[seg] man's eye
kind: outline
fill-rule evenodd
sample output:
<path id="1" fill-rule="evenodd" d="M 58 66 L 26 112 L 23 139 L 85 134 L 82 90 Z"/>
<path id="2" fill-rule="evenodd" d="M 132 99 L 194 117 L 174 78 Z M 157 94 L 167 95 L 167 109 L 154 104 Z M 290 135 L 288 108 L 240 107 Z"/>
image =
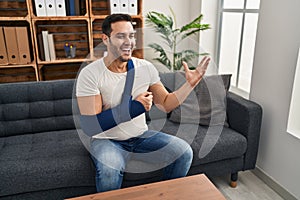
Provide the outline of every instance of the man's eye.
<path id="1" fill-rule="evenodd" d="M 117 38 L 120 39 L 124 39 L 126 37 L 122 35 L 118 35 Z"/>

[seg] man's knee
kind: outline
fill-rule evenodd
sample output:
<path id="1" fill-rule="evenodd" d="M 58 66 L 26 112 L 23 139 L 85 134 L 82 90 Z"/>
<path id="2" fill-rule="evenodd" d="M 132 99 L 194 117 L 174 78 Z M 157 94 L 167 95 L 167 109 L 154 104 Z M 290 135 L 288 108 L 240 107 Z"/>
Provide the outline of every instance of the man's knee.
<path id="1" fill-rule="evenodd" d="M 177 152 L 179 157 L 177 157 L 185 160 L 188 162 L 191 162 L 193 158 L 193 152 L 191 146 L 185 141 L 183 139 L 177 138 L 175 142 L 174 140 L 175 147 L 176 146 L 175 148 L 178 149 L 179 152 Z"/>
<path id="2" fill-rule="evenodd" d="M 123 167 L 120 169 L 113 168 L 109 166 L 103 165 L 101 167 L 97 167 L 96 170 L 96 176 L 99 177 L 105 178 L 109 178 L 111 179 L 113 177 L 119 176 L 123 176 L 124 172 L 124 168 Z"/>
<path id="3" fill-rule="evenodd" d="M 184 156 L 186 160 L 191 161 L 192 161 L 193 157 L 193 151 L 191 147 L 189 146 L 191 145 L 188 145 L 185 152 L 184 151 L 183 158 Z"/>
<path id="4" fill-rule="evenodd" d="M 126 157 L 127 155 L 120 149 L 114 145 L 113 145 L 109 143 L 101 143 L 103 144 L 101 147 L 99 146 L 93 149 L 92 154 L 93 160 L 97 169 L 108 168 L 106 169 L 110 168 L 115 170 L 120 171 L 124 170 L 126 163 Z"/>
<path id="5" fill-rule="evenodd" d="M 126 163 L 122 155 L 116 154 L 112 152 L 102 152 L 95 156 L 94 157 L 94 161 L 96 169 L 99 170 L 97 169 L 104 171 L 110 171 L 110 169 L 118 171 L 123 171 L 125 168 Z"/>

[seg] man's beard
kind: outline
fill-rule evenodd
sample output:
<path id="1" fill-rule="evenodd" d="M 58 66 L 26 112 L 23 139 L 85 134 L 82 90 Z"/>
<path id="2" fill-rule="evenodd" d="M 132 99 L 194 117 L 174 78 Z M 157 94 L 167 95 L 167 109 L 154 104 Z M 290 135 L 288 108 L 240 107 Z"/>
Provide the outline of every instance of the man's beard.
<path id="1" fill-rule="evenodd" d="M 121 56 L 118 57 L 119 61 L 123 62 L 127 62 L 131 59 L 131 55 L 129 58 L 123 58 L 122 54 Z"/>
<path id="2" fill-rule="evenodd" d="M 121 55 L 123 54 L 119 52 L 122 52 L 122 46 L 119 48 L 117 48 L 110 40 L 111 51 L 115 58 L 116 61 L 117 59 L 122 62 L 128 62 L 128 60 L 130 60 L 132 56 L 133 48 L 132 46 L 128 47 L 130 49 L 129 51 L 129 55 Z"/>

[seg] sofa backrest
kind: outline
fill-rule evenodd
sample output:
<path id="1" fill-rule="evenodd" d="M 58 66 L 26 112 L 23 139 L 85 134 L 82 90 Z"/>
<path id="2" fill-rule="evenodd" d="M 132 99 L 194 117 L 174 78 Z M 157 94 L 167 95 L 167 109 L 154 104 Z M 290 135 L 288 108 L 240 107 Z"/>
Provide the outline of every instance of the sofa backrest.
<path id="1" fill-rule="evenodd" d="M 72 110 L 72 97 L 74 82 L 74 80 L 58 80 L 54 81 L 28 82 L 16 83 L 0 84 L 0 137 L 12 136 L 17 135 L 60 130 L 73 129 L 75 128 Z M 174 91 L 174 73 L 161 73 L 160 76 L 162 82 L 168 90 Z M 165 116 L 165 114 L 158 110 L 153 109 L 153 112 L 157 112 L 159 114 L 153 114 L 159 118 Z"/>
<path id="2" fill-rule="evenodd" d="M 175 89 L 175 73 L 171 72 L 167 72 L 169 73 L 161 73 L 159 74 L 161 79 L 161 81 L 164 85 L 165 87 L 171 91 L 174 91 Z"/>
<path id="3" fill-rule="evenodd" d="M 0 84 L 0 137 L 12 136 L 14 135 L 27 134 L 50 131 L 70 129 L 74 129 L 75 127 L 72 114 L 72 96 L 74 80 L 61 80 L 59 81 L 29 82 L 19 83 Z"/>

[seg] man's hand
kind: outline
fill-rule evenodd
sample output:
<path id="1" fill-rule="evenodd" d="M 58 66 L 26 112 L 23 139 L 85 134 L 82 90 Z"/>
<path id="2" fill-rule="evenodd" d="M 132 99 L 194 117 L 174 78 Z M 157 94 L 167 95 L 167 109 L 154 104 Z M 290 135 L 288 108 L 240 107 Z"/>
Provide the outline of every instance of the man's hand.
<path id="1" fill-rule="evenodd" d="M 209 62 L 210 62 L 210 58 L 206 56 L 201 60 L 201 61 L 195 70 L 190 70 L 186 62 L 183 62 L 183 66 L 185 71 L 185 76 L 187 81 L 190 85 L 191 87 L 195 87 L 200 81 L 204 75 L 208 66 Z"/>
<path id="2" fill-rule="evenodd" d="M 150 110 L 152 106 L 153 98 L 152 92 L 143 92 L 145 93 L 141 93 L 140 96 L 139 94 L 135 100 L 141 102 L 144 107 L 146 111 L 149 111 Z"/>

